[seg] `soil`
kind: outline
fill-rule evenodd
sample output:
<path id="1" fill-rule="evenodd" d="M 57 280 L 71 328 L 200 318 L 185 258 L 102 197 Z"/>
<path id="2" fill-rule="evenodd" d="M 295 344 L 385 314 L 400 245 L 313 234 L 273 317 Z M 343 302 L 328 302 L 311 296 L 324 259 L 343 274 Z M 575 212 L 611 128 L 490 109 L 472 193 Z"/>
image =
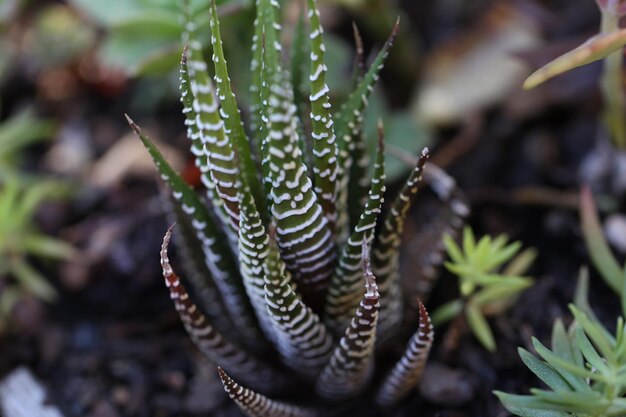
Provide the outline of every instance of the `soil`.
<path id="1" fill-rule="evenodd" d="M 49 402 L 59 407 L 66 417 L 238 416 L 239 412 L 224 394 L 213 367 L 197 351 L 183 330 L 162 282 L 158 252 L 167 221 L 162 213 L 156 177 L 151 171 L 129 175 L 105 188 L 77 184 L 73 198 L 64 203 L 48 203 L 37 218 L 44 231 L 61 236 L 92 255 L 64 265 L 38 264 L 61 292 L 58 301 L 48 306 L 30 298 L 16 306 L 14 330 L 0 337 L 0 378 L 19 366 L 29 367 L 49 390 Z M 606 144 L 606 137 L 598 126 L 601 101 L 595 82 L 600 66 L 569 74 L 532 103 L 538 111 L 515 112 L 515 95 L 492 106 L 476 110 L 472 116 L 479 119 L 476 140 L 452 158 L 443 158 L 446 170 L 457 180 L 471 204 L 469 223 L 478 234 L 506 234 L 538 249 L 540 255 L 530 274 L 537 280 L 510 311 L 491 320 L 498 345 L 497 355 L 486 352 L 461 324 L 437 329 L 436 342 L 420 393 L 397 409 L 385 411 L 384 415 L 405 416 L 476 417 L 508 415 L 491 392 L 495 389 L 521 394 L 539 383 L 517 357 L 517 346 L 529 347 L 531 335 L 547 342 L 554 319 L 569 318 L 567 306 L 571 301 L 579 268 L 588 262 L 579 227 L 575 198 L 582 183 L 591 181 L 594 188 L 622 207 L 623 197 L 601 176 L 580 178 L 581 167 L 588 156 Z M 91 154 L 90 161 L 98 160 L 123 135 L 129 133 L 122 113 L 135 110 L 133 118 L 149 120 L 159 139 L 177 149 L 189 166 L 191 159 L 184 151 L 183 121 L 177 100 L 165 99 L 148 108 L 129 103 L 150 85 L 142 81 L 114 79 L 115 93 L 111 94 L 111 86 L 87 82 L 69 67 L 76 89 L 68 97 L 42 97 L 40 78 L 16 69 L 3 84 L 3 117 L 25 102 L 36 104 L 40 112 L 61 121 L 61 137 L 79 136 Z M 468 2 L 406 1 L 400 3 L 423 42 L 424 54 L 464 31 L 492 4 L 488 1 Z M 568 42 L 593 33 L 599 22 L 592 0 L 521 3 L 542 12 L 534 17 L 541 23 L 547 43 Z M 599 317 L 611 325 L 620 310 L 615 296 L 592 271 L 590 301 Z M 433 153 L 435 160 L 464 138 L 462 124 L 438 130 Z M 458 295 L 455 278 L 443 272 L 428 304 L 430 310 Z M 26 155 L 25 168 L 48 176 L 44 158 L 52 144 L 37 145 Z M 411 101 L 398 81 L 385 72 L 382 80 L 399 109 Z M 354 403 L 343 415 L 381 415 L 379 411 Z M 350 34 L 350 15 L 341 16 L 334 31 Z M 101 234 L 104 248 L 87 248 L 91 235 Z M 79 178 L 68 178 L 78 184 Z"/>

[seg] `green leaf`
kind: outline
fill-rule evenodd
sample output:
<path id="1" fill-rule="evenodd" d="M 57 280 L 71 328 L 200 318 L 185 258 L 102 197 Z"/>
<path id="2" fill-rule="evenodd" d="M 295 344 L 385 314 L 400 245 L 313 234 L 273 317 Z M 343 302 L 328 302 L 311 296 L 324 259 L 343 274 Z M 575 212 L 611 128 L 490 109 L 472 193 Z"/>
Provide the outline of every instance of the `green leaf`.
<path id="1" fill-rule="evenodd" d="M 475 250 L 476 240 L 474 234 L 472 230 L 468 225 L 463 230 L 463 236 L 462 240 L 463 252 L 467 254 L 472 254 Z"/>
<path id="2" fill-rule="evenodd" d="M 454 239 L 450 234 L 445 234 L 443 237 L 443 243 L 446 249 L 447 253 L 450 258 L 454 263 L 459 264 L 465 262 L 465 258 L 461 249 L 457 244 Z M 448 265 L 452 266 L 455 264 L 450 264 Z"/>
<path id="3" fill-rule="evenodd" d="M 604 374 L 609 374 L 611 371 L 601 356 L 600 356 L 586 336 L 582 329 L 577 327 L 575 330 L 575 339 L 577 344 L 584 356 L 591 366 L 600 372 Z"/>
<path id="4" fill-rule="evenodd" d="M 248 383 L 263 386 L 271 381 L 281 382 L 280 376 L 270 367 L 227 339 L 217 331 L 193 301 L 181 280 L 172 268 L 168 256 L 168 248 L 171 237 L 171 228 L 166 231 L 161 249 L 160 257 L 165 283 L 170 292 L 170 296 L 183 323 L 187 332 L 198 348 L 213 362 L 217 362 L 230 369 L 237 375 Z"/>
<path id="5" fill-rule="evenodd" d="M 379 129 L 379 146 L 377 154 L 375 168 L 367 201 L 359 220 L 342 251 L 338 265 L 333 276 L 326 296 L 325 313 L 325 321 L 333 333 L 340 334 L 349 323 L 353 313 L 359 304 L 360 298 L 359 289 L 361 281 L 362 247 L 364 241 L 369 245 L 373 238 L 378 216 L 381 210 L 385 188 L 384 181 L 385 177 L 384 154 L 384 135 L 382 124 Z"/>
<path id="6" fill-rule="evenodd" d="M 5 318 L 10 318 L 12 311 L 14 307 L 23 295 L 23 291 L 19 287 L 15 285 L 11 285 L 3 288 L 2 292 L 0 292 L 0 331 L 2 328 L 2 323 Z"/>
<path id="7" fill-rule="evenodd" d="M 53 286 L 48 281 L 45 277 L 30 265 L 20 258 L 13 258 L 11 261 L 10 270 L 20 284 L 27 292 L 36 296 L 36 297 L 48 302 L 51 302 L 56 300 L 58 296 L 57 292 Z"/>
<path id="8" fill-rule="evenodd" d="M 550 365 L 538 359 L 533 355 L 524 349 L 522 348 L 518 348 L 518 352 L 523 362 L 536 376 L 552 389 L 558 391 L 570 391 L 572 390 L 569 384 L 562 378 L 560 374 L 553 369 Z"/>
<path id="9" fill-rule="evenodd" d="M 189 58 L 186 66 L 183 58 L 181 73 L 181 88 L 185 93 L 183 100 L 189 133 L 192 140 L 192 151 L 198 155 L 198 139 L 195 135 L 200 135 L 203 156 L 199 154 L 198 159 L 204 182 L 209 190 L 214 186 L 216 195 L 210 195 L 211 200 L 218 198 L 222 200 L 222 206 L 229 219 L 229 223 L 234 235 L 238 234 L 239 222 L 239 196 L 242 178 L 233 142 L 228 133 L 226 122 L 229 116 L 220 114 L 219 102 L 215 96 L 214 88 L 207 70 L 207 66 L 202 55 L 202 45 L 197 38 L 194 23 L 189 17 L 186 21 L 185 36 L 189 38 Z M 188 83 L 184 74 L 188 74 Z M 210 179 L 205 177 L 210 174 Z"/>
<path id="10" fill-rule="evenodd" d="M 135 1 L 121 0 L 70 0 L 71 4 L 76 7 L 90 18 L 102 25 L 109 26 L 115 24 L 122 16 L 133 16 L 145 11 L 146 7 L 140 3 Z"/>
<path id="11" fill-rule="evenodd" d="M 617 359 L 614 354 L 613 347 L 615 344 L 615 339 L 599 322 L 591 320 L 585 313 L 578 310 L 572 305 L 570 305 L 570 310 L 574 316 L 578 325 L 585 331 L 581 336 L 576 328 L 575 333 L 578 346 L 585 353 L 581 344 L 583 342 L 586 346 L 588 341 L 585 335 L 588 335 L 600 351 L 603 357 L 613 365 L 617 365 Z M 603 368 L 595 367 L 599 369 Z"/>
<path id="12" fill-rule="evenodd" d="M 143 58 L 143 60 L 138 63 L 136 70 L 136 75 L 141 76 L 155 76 L 165 74 L 175 68 L 179 60 L 180 54 L 180 49 L 178 45 L 172 45 L 169 47 L 164 47 L 151 53 Z"/>
<path id="13" fill-rule="evenodd" d="M 353 164 L 358 163 L 353 157 L 356 148 L 364 148 L 363 143 L 356 143 L 363 140 L 363 118 L 364 112 L 368 105 L 368 101 L 379 76 L 379 72 L 382 68 L 390 48 L 394 42 L 398 27 L 397 21 L 391 34 L 384 46 L 361 81 L 343 104 L 337 117 L 335 130 L 338 141 L 337 161 L 339 172 L 338 176 L 337 205 L 339 216 L 337 220 L 337 232 L 338 240 L 341 244 L 348 235 L 351 220 L 348 216 L 350 204 L 348 204 L 349 192 L 351 187 L 349 183 Z M 362 171 L 363 159 L 358 167 Z M 352 175 L 359 175 L 357 171 Z"/>
<path id="14" fill-rule="evenodd" d="M 32 110 L 27 109 L 19 113 L 4 121 L 0 126 L 0 164 L 14 163 L 11 160 L 15 158 L 15 153 L 22 148 L 38 141 L 49 139 L 53 133 L 56 127 L 55 123 L 51 121 L 37 118 L 34 114 Z"/>
<path id="15" fill-rule="evenodd" d="M 376 330 L 380 308 L 378 288 L 370 266 L 369 249 L 364 242 L 362 249 L 363 276 L 365 281 L 365 292 L 353 316 L 350 324 L 346 329 L 331 356 L 328 364 L 322 371 L 316 383 L 316 390 L 323 397 L 336 400 L 350 398 L 361 392 L 369 381 L 373 367 L 374 344 L 376 339 Z"/>
<path id="16" fill-rule="evenodd" d="M 373 251 L 373 269 L 377 279 L 381 299 L 385 300 L 381 307 L 378 329 L 379 345 L 381 340 L 396 334 L 403 317 L 403 305 L 401 283 L 399 272 L 399 262 L 400 250 L 405 221 L 412 203 L 420 188 L 424 166 L 429 156 L 428 149 L 425 147 L 414 169 L 406 180 L 405 184 L 394 200 L 385 217 L 381 230 L 377 233 Z"/>
<path id="17" fill-rule="evenodd" d="M 542 344 L 537 338 L 532 338 L 532 342 L 535 349 L 540 356 L 555 369 L 574 387 L 576 391 L 585 391 L 590 389 L 586 384 L 582 385 L 578 384 L 576 380 L 568 377 L 567 373 L 570 373 L 576 376 L 584 378 L 590 378 L 596 380 L 605 380 L 601 375 L 591 372 L 582 366 L 563 359 L 553 353 Z"/>
<path id="18" fill-rule="evenodd" d="M 496 284 L 478 291 L 471 298 L 472 302 L 481 307 L 493 302 L 500 302 L 509 300 L 517 295 L 524 290 L 532 285 L 532 280 L 527 278 L 517 277 L 510 277 L 502 276 Z"/>
<path id="19" fill-rule="evenodd" d="M 589 188 L 584 187 L 581 191 L 580 198 L 580 208 L 581 226 L 586 246 L 594 266 L 600 273 L 606 282 L 616 293 L 620 294 L 623 284 L 624 276 L 620 267 L 611 251 L 605 238 L 592 195 Z"/>
<path id="20" fill-rule="evenodd" d="M 264 213 L 265 209 L 258 177 L 256 165 L 252 158 L 250 143 L 246 135 L 237 103 L 230 82 L 227 64 L 224 56 L 217 7 L 214 0 L 210 12 L 211 40 L 213 48 L 213 60 L 215 72 L 214 78 L 217 89 L 217 96 L 221 103 L 226 131 L 232 141 L 232 146 L 240 166 L 240 170 L 249 186 L 260 213 Z"/>
<path id="21" fill-rule="evenodd" d="M 537 70 L 527 78 L 523 85 L 524 89 L 531 89 L 556 76 L 575 68 L 600 60 L 621 49 L 626 43 L 626 28 L 612 32 L 599 34 L 592 37 L 576 48 L 564 54 Z"/>
<path id="22" fill-rule="evenodd" d="M 518 416 L 525 417 L 572 417 L 568 412 L 556 411 L 548 409 L 549 405 L 547 402 L 532 396 L 513 395 L 504 393 L 499 391 L 494 391 L 494 393 L 500 400 L 508 411 Z"/>
<path id="23" fill-rule="evenodd" d="M 255 316 L 238 273 L 237 263 L 229 249 L 225 236 L 213 220 L 206 206 L 195 193 L 170 166 L 162 155 L 150 140 L 130 118 L 126 116 L 131 127 L 140 139 L 152 157 L 161 176 L 171 189 L 174 204 L 178 204 L 184 212 L 188 214 L 202 244 L 205 255 L 205 261 L 211 272 L 213 280 L 218 288 L 231 319 L 238 327 L 239 332 L 251 346 L 259 346 L 263 339 L 258 327 Z"/>
<path id="24" fill-rule="evenodd" d="M 27 253 L 38 256 L 57 259 L 68 259 L 77 253 L 75 249 L 70 245 L 59 239 L 40 234 L 29 234 L 21 238 L 21 246 Z"/>
<path id="25" fill-rule="evenodd" d="M 153 58 L 156 51 L 173 48 L 178 48 L 177 38 L 171 39 L 144 37 L 136 38 L 125 33 L 111 33 L 104 41 L 98 51 L 99 59 L 106 66 L 112 68 L 121 69 L 130 74 L 135 75 L 149 60 Z"/>
<path id="26" fill-rule="evenodd" d="M 172 12 L 157 10 L 144 10 L 132 16 L 118 17 L 110 26 L 111 30 L 128 38 L 157 38 L 171 41 L 175 41 L 179 39 L 182 29 L 176 13 Z"/>
<path id="27" fill-rule="evenodd" d="M 469 302 L 465 307 L 465 311 L 469 326 L 474 334 L 485 348 L 490 351 L 495 351 L 496 347 L 496 343 L 491 330 L 486 320 L 479 307 Z"/>
<path id="28" fill-rule="evenodd" d="M 276 338 L 276 346 L 284 363 L 299 372 L 309 377 L 317 376 L 327 363 L 333 347 L 333 341 L 331 336 L 317 314 L 308 306 L 301 299 L 294 289 L 290 274 L 286 269 L 275 244 L 271 243 L 264 265 L 265 294 L 268 311 L 275 329 L 278 334 Z M 285 306 L 289 306 L 289 310 L 285 311 Z"/>
<path id="29" fill-rule="evenodd" d="M 392 405 L 398 402 L 408 395 L 419 383 L 432 346 L 434 335 L 432 324 L 425 308 L 421 302 L 418 302 L 418 307 L 420 318 L 418 329 L 409 341 L 401 358 L 395 365 L 385 379 L 377 393 L 376 399 L 379 404 L 386 406 Z"/>
<path id="30" fill-rule="evenodd" d="M 331 114 L 331 106 L 329 96 L 329 89 L 326 83 L 326 76 L 327 68 L 324 61 L 324 57 L 326 48 L 323 42 L 323 29 L 320 23 L 320 17 L 316 4 L 316 0 L 307 0 L 309 22 L 311 29 L 310 38 L 311 64 L 310 75 L 311 87 L 309 99 L 311 104 L 311 118 L 313 145 L 313 177 L 315 190 L 330 226 L 333 230 L 337 219 L 336 197 L 337 193 L 337 179 L 339 174 L 338 159 L 338 147 L 336 141 L 334 123 Z"/>
<path id="31" fill-rule="evenodd" d="M 538 251 L 533 248 L 528 248 L 523 251 L 513 258 L 509 264 L 505 268 L 502 273 L 503 275 L 518 276 L 524 275 L 535 261 L 538 255 Z"/>
<path id="32" fill-rule="evenodd" d="M 432 316 L 432 321 L 435 326 L 439 326 L 442 325 L 456 317 L 462 312 L 464 303 L 461 299 L 448 302 L 439 307 L 435 311 Z"/>

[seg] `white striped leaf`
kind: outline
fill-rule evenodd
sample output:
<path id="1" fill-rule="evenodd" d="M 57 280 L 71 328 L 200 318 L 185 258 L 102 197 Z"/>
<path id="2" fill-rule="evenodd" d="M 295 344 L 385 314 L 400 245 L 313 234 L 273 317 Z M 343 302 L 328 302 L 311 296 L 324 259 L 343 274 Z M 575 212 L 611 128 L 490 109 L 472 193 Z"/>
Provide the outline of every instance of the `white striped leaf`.
<path id="1" fill-rule="evenodd" d="M 378 289 L 375 278 L 371 270 L 367 244 L 363 242 L 363 277 L 365 281 L 365 292 L 356 311 L 349 325 L 334 351 L 329 363 L 322 372 L 316 384 L 316 390 L 323 397 L 336 400 L 350 398 L 362 392 L 368 383 L 373 371 L 373 357 L 376 338 L 376 330 L 380 309 Z"/>
<path id="2" fill-rule="evenodd" d="M 192 225 L 196 230 L 198 238 L 201 242 L 206 264 L 226 306 L 230 318 L 237 327 L 239 332 L 251 346 L 259 346 L 259 341 L 262 340 L 255 317 L 238 274 L 238 268 L 223 234 L 215 224 L 206 206 L 172 168 L 154 145 L 135 123 L 127 116 L 128 121 L 131 127 L 139 137 L 153 159 L 162 178 L 171 189 L 174 204 L 180 205 L 182 211 L 189 216 Z"/>
<path id="3" fill-rule="evenodd" d="M 424 166 L 429 156 L 428 148 L 424 148 L 418 161 L 402 189 L 395 199 L 385 217 L 382 228 L 376 237 L 376 241 L 373 246 L 373 267 L 378 283 L 383 302 L 378 329 L 379 345 L 395 335 L 402 321 L 403 309 L 399 271 L 399 250 L 401 243 L 405 220 L 414 199 L 420 188 Z"/>
<path id="4" fill-rule="evenodd" d="M 161 251 L 161 264 L 166 285 L 169 289 L 171 298 L 188 333 L 198 348 L 211 360 L 229 369 L 240 378 L 250 384 L 257 386 L 262 386 L 270 381 L 276 381 L 280 386 L 280 377 L 275 371 L 223 337 L 211 324 L 192 301 L 185 287 L 170 265 L 167 252 L 171 234 L 171 227 L 165 234 Z"/>
<path id="5" fill-rule="evenodd" d="M 404 354 L 386 377 L 379 390 L 376 399 L 379 404 L 389 406 L 398 402 L 415 389 L 420 380 L 431 349 L 434 336 L 432 324 L 427 311 L 421 302 L 419 302 L 419 327 L 417 331 L 411 338 L 407 346 Z"/>
<path id="6" fill-rule="evenodd" d="M 272 400 L 248 388 L 241 386 L 236 382 L 220 367 L 218 367 L 218 373 L 225 390 L 229 396 L 248 417 L 315 417 L 317 414 L 310 410 L 281 402 Z"/>
<path id="7" fill-rule="evenodd" d="M 373 238 L 377 219 L 381 209 L 385 187 L 384 141 L 382 124 L 379 128 L 379 142 L 372 180 L 367 202 L 359 220 L 342 251 L 339 262 L 326 295 L 325 314 L 325 322 L 334 334 L 341 334 L 349 323 L 353 313 L 359 304 L 361 297 L 359 289 L 361 284 L 362 274 L 362 248 L 363 242 L 370 243 Z"/>

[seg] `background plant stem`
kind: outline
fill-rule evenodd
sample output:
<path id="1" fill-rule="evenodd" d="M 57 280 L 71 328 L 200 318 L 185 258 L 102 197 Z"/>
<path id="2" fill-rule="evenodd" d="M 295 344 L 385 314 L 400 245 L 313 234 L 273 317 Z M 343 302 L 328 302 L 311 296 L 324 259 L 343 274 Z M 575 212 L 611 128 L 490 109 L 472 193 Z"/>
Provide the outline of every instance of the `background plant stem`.
<path id="1" fill-rule="evenodd" d="M 619 50 L 606 57 L 604 61 L 604 67 L 601 82 L 601 88 L 605 103 L 604 118 L 610 135 L 614 143 L 619 149 L 626 149 L 626 108 L 624 100 L 622 76 L 623 54 L 623 49 Z M 619 29 L 619 16 L 614 7 L 608 7 L 602 11 L 601 29 L 603 33 L 607 33 L 615 31 Z"/>

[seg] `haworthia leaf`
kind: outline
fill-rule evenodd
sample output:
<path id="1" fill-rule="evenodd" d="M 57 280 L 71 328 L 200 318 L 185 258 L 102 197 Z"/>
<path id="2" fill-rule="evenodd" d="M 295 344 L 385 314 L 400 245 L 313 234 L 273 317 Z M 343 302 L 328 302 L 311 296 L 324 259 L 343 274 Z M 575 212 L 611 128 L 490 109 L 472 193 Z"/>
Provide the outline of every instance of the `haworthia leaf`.
<path id="1" fill-rule="evenodd" d="M 353 20 L 352 24 L 355 47 L 354 73 L 353 78 L 355 83 L 355 87 L 360 83 L 365 75 L 366 71 L 365 60 L 365 55 L 364 51 L 363 40 L 357 25 Z"/>
<path id="2" fill-rule="evenodd" d="M 268 310 L 276 330 L 279 334 L 277 338 L 277 348 L 284 362 L 299 372 L 310 377 L 316 376 L 327 362 L 332 348 L 332 339 L 317 315 L 299 297 L 294 290 L 290 275 L 280 257 L 278 250 L 274 245 L 270 244 L 270 250 L 264 266 L 265 270 L 265 294 Z"/>
<path id="3" fill-rule="evenodd" d="M 311 89 L 309 98 L 311 103 L 311 115 L 313 146 L 313 165 L 315 192 L 318 196 L 325 215 L 331 228 L 335 225 L 337 215 L 336 202 L 338 167 L 337 162 L 338 150 L 335 135 L 334 122 L 331 116 L 331 106 L 328 94 L 329 90 L 326 81 L 327 68 L 324 62 L 325 46 L 322 39 L 323 29 L 320 23 L 319 11 L 316 5 L 316 0 L 307 0 L 308 15 L 311 28 L 310 39 L 311 75 L 310 73 Z"/>
<path id="4" fill-rule="evenodd" d="M 392 405 L 403 399 L 412 390 L 417 386 L 422 376 L 424 367 L 429 355 L 430 350 L 433 342 L 434 336 L 433 328 L 427 311 L 421 302 L 419 302 L 419 327 L 417 331 L 411 338 L 402 357 L 397 363 L 385 379 L 380 388 L 376 398 L 378 403 L 384 405 Z"/>
<path id="5" fill-rule="evenodd" d="M 215 329 L 192 301 L 185 287 L 173 270 L 170 264 L 167 251 L 171 235 L 171 227 L 165 234 L 161 251 L 161 263 L 166 285 L 184 326 L 197 347 L 211 360 L 221 364 L 229 369 L 247 383 L 257 385 L 271 381 L 278 376 L 275 372 L 227 340 L 219 333 Z"/>
<path id="6" fill-rule="evenodd" d="M 262 5 L 262 0 L 256 0 L 256 14 L 254 22 L 254 34 L 252 40 L 252 55 L 250 64 L 251 78 L 251 83 L 249 88 L 250 98 L 250 130 L 253 135 L 257 135 L 259 127 L 261 124 L 261 113 L 262 108 L 261 87 L 262 79 L 261 66 L 263 58 L 264 27 Z M 262 137 L 253 136 L 258 154 L 257 157 L 261 158 L 261 144 Z"/>
<path id="7" fill-rule="evenodd" d="M 290 66 L 291 74 L 291 81 L 294 91 L 294 102 L 298 109 L 299 116 L 304 115 L 304 109 L 306 104 L 306 96 L 309 90 L 309 84 L 307 77 L 309 73 L 310 56 L 310 44 L 308 41 L 308 32 L 305 20 L 304 9 L 301 7 L 300 12 L 294 33 L 291 48 Z"/>
<path id="8" fill-rule="evenodd" d="M 226 133 L 232 139 L 232 145 L 239 163 L 240 169 L 249 186 L 260 213 L 264 213 L 264 201 L 262 197 L 256 166 L 252 158 L 251 147 L 245 132 L 238 106 L 230 84 L 226 60 L 225 60 L 221 38 L 217 7 L 214 0 L 212 0 L 210 11 L 211 41 L 213 49 L 212 59 L 214 63 L 215 73 L 214 77 L 217 88 L 217 95 L 221 105 L 221 115 L 224 120 Z"/>
<path id="9" fill-rule="evenodd" d="M 181 204 L 174 204 L 174 198 L 164 185 L 161 189 L 163 203 L 168 213 L 168 220 L 171 225 L 175 223 L 180 231 L 175 237 L 174 242 L 188 280 L 197 296 L 198 304 L 206 314 L 208 319 L 222 334 L 235 340 L 240 337 L 231 321 L 217 288 L 211 277 L 211 273 L 207 266 L 201 242 L 197 236 L 197 231 L 193 226 L 190 218 L 182 209 Z"/>
<path id="10" fill-rule="evenodd" d="M 183 113 L 185 116 L 185 123 L 187 127 L 187 135 L 191 143 L 191 151 L 195 158 L 195 164 L 200 171 L 201 175 L 201 180 L 207 191 L 207 196 L 213 209 L 214 213 L 220 221 L 222 225 L 229 229 L 231 222 L 224 206 L 224 202 L 218 195 L 215 184 L 211 178 L 208 159 L 204 149 L 204 145 L 201 133 L 196 121 L 196 113 L 194 109 L 194 95 L 191 88 L 191 83 L 188 71 L 188 66 L 187 51 L 185 50 L 181 58 L 180 77 L 181 102 L 183 105 Z M 198 62 L 191 65 L 206 66 L 203 62 Z M 234 235 L 225 230 L 231 240 Z"/>
<path id="11" fill-rule="evenodd" d="M 338 166 L 339 172 L 336 202 L 338 216 L 336 229 L 339 242 L 344 241 L 350 227 L 348 215 L 348 200 L 349 184 L 351 168 L 354 162 L 353 157 L 357 141 L 364 139 L 361 135 L 363 115 L 368 103 L 368 99 L 379 76 L 380 71 L 397 34 L 399 22 L 396 22 L 391 34 L 380 52 L 361 81 L 342 106 L 336 122 L 335 130 L 338 140 Z"/>
<path id="12" fill-rule="evenodd" d="M 291 47 L 290 67 L 291 79 L 294 95 L 294 103 L 297 109 L 298 121 L 298 133 L 300 137 L 300 148 L 302 149 L 304 162 L 308 168 L 313 167 L 313 148 L 312 137 L 306 133 L 304 125 L 305 115 L 310 113 L 310 103 L 307 97 L 310 90 L 310 82 L 308 78 L 310 71 L 310 44 L 308 36 L 309 31 L 305 19 L 305 12 L 302 6 L 294 32 Z M 307 133 L 311 130 L 307 128 Z"/>
<path id="13" fill-rule="evenodd" d="M 224 203 L 224 207 L 229 217 L 232 228 L 236 234 L 239 226 L 239 203 L 237 198 L 240 185 L 240 173 L 233 148 L 230 139 L 225 130 L 225 124 L 219 112 L 219 104 L 214 95 L 214 89 L 202 53 L 202 45 L 197 39 L 194 22 L 188 20 L 185 24 L 189 45 L 188 75 L 192 98 L 187 90 L 184 99 L 191 102 L 193 113 L 187 112 L 189 116 L 195 115 L 195 125 L 200 135 L 212 182 L 215 186 L 218 195 Z M 185 77 L 184 67 L 187 60 L 183 59 L 183 82 Z M 184 81 L 181 85 L 188 85 Z"/>
<path id="14" fill-rule="evenodd" d="M 277 226 L 276 233 L 282 256 L 298 287 L 308 305 L 315 306 L 319 304 L 330 279 L 335 261 L 335 249 L 332 233 L 317 197 L 312 188 L 312 181 L 307 175 L 300 148 L 295 117 L 296 111 L 290 89 L 284 87 L 282 70 L 265 55 L 263 63 L 267 62 L 268 78 L 271 83 L 268 87 L 268 102 L 266 126 L 267 136 L 263 146 L 264 158 L 264 165 L 269 172 L 268 178 L 271 182 L 270 197 L 272 201 L 271 211 Z"/>
<path id="15" fill-rule="evenodd" d="M 362 245 L 364 241 L 369 244 L 373 238 L 374 231 L 378 215 L 381 210 L 385 188 L 384 181 L 385 177 L 383 131 L 380 125 L 379 130 L 379 142 L 376 161 L 368 200 L 358 223 L 342 251 L 338 266 L 333 277 L 326 297 L 325 312 L 325 320 L 330 329 L 335 333 L 343 332 L 360 300 L 359 288 L 361 279 L 362 255 Z"/>
<path id="16" fill-rule="evenodd" d="M 420 257 L 414 257 L 408 260 L 407 270 L 415 272 L 415 276 L 403 287 L 406 293 L 405 300 L 427 299 L 432 290 L 438 276 L 438 268 L 443 261 L 444 246 L 443 242 L 445 235 L 453 239 L 459 234 L 464 225 L 470 209 L 465 197 L 459 188 L 455 180 L 440 168 L 430 162 L 424 168 L 423 181 L 434 193 L 439 201 L 433 208 L 432 204 L 428 213 L 420 212 L 421 216 L 418 219 L 420 225 L 408 245 L 407 250 L 413 253 L 421 253 Z M 413 301 L 409 306 L 413 311 L 417 311 L 417 304 Z M 417 163 L 419 158 L 411 158 L 410 163 L 414 167 Z"/>
<path id="17" fill-rule="evenodd" d="M 239 253 L 240 269 L 246 291 L 264 333 L 269 340 L 276 342 L 276 333 L 266 306 L 265 295 L 264 265 L 269 252 L 269 237 L 266 232 L 250 192 L 240 194 L 241 205 L 239 235 Z"/>
<path id="18" fill-rule="evenodd" d="M 128 121 L 131 127 L 139 137 L 155 162 L 155 164 L 163 179 L 171 189 L 175 204 L 180 204 L 181 209 L 189 216 L 198 238 L 201 242 L 205 257 L 205 261 L 211 273 L 213 280 L 218 288 L 231 319 L 237 326 L 240 334 L 253 346 L 258 346 L 261 338 L 255 318 L 242 284 L 239 278 L 237 265 L 230 252 L 223 234 L 216 226 L 206 206 L 191 189 L 169 165 L 163 156 L 149 139 L 133 121 L 127 116 Z"/>
<path id="19" fill-rule="evenodd" d="M 412 203 L 420 188 L 424 166 L 429 156 L 428 148 L 424 148 L 418 161 L 399 194 L 398 194 L 385 217 L 382 229 L 377 235 L 373 248 L 373 268 L 377 279 L 382 301 L 381 316 L 378 328 L 379 345 L 393 336 L 402 320 L 403 310 L 399 269 L 399 250 L 402 238 L 405 220 Z"/>
<path id="20" fill-rule="evenodd" d="M 219 366 L 218 371 L 220 378 L 225 390 L 229 396 L 248 417 L 313 417 L 317 414 L 310 410 L 292 405 L 272 400 L 248 388 L 243 387 L 236 382 Z"/>
<path id="21" fill-rule="evenodd" d="M 370 162 L 365 136 L 365 132 L 361 130 L 356 137 L 352 137 L 351 158 L 351 163 L 350 170 L 348 174 L 349 179 L 347 183 L 348 189 L 347 195 L 350 203 L 347 207 L 348 221 L 351 229 L 358 223 L 361 211 L 366 201 L 368 192 L 370 185 L 367 173 Z M 345 241 L 341 238 L 340 242 Z"/>
<path id="22" fill-rule="evenodd" d="M 367 244 L 363 242 L 363 264 L 365 284 L 365 293 L 349 325 L 334 351 L 329 363 L 321 373 L 316 384 L 317 392 L 324 397 L 337 400 L 351 397 L 361 392 L 369 381 L 373 368 L 373 362 L 374 346 L 376 338 L 376 328 L 378 320 L 380 306 L 379 301 L 380 297 L 374 276 L 371 270 Z"/>

